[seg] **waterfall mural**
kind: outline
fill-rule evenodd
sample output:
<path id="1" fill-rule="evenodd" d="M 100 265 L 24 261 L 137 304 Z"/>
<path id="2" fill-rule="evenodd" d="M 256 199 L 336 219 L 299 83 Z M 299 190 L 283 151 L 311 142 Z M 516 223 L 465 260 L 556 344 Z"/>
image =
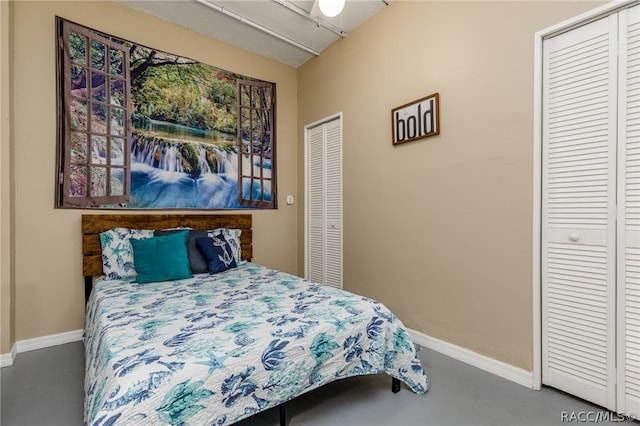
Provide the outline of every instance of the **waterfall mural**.
<path id="1" fill-rule="evenodd" d="M 274 133 L 275 85 L 105 34 L 59 18 L 57 22 L 58 42 L 65 43 L 58 56 L 59 66 L 69 72 L 60 73 L 61 112 L 58 159 L 57 207 L 159 209 L 210 209 L 275 208 Z"/>

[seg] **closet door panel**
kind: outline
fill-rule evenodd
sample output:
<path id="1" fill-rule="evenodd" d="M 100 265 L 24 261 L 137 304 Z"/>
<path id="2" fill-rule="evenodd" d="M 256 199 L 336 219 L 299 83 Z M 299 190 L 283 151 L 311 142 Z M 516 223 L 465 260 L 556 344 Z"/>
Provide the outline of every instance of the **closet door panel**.
<path id="1" fill-rule="evenodd" d="M 323 282 L 325 277 L 325 251 L 324 242 L 325 238 L 324 227 L 325 218 L 324 213 L 325 208 L 324 201 L 324 126 L 319 126 L 310 130 L 308 135 L 306 160 L 307 186 L 306 190 L 307 216 L 306 273 L 307 278 L 316 282 Z"/>
<path id="2" fill-rule="evenodd" d="M 613 15 L 544 41 L 543 122 L 542 278 L 543 282 L 543 382 L 606 407 L 615 408 L 615 223 L 616 175 L 614 165 L 616 161 L 616 68 L 617 17 Z"/>
<path id="3" fill-rule="evenodd" d="M 618 316 L 618 411 L 629 413 L 640 413 L 640 5 L 620 12 L 620 42 L 619 127 L 618 192 Z"/>
<path id="4" fill-rule="evenodd" d="M 325 283 L 342 289 L 342 280 L 343 274 L 342 267 L 343 263 L 342 258 L 342 164 L 341 124 L 339 120 L 333 120 L 325 125 L 325 146 L 326 168 L 325 190 L 326 210 L 325 224 L 326 234 L 326 278 Z"/>

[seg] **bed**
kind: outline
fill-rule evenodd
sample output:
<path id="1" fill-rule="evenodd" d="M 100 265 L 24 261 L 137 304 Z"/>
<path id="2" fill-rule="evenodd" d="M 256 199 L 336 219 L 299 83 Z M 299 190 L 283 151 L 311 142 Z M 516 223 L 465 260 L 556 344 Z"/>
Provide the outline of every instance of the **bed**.
<path id="1" fill-rule="evenodd" d="M 392 391 L 400 391 L 400 381 L 417 394 L 427 393 L 429 382 L 406 328 L 385 306 L 374 300 L 252 263 L 252 219 L 250 214 L 182 215 L 126 215 L 82 215 L 83 251 L 83 270 L 87 303 L 83 338 L 85 349 L 85 425 L 100 426 L 119 424 L 227 425 L 273 407 L 280 407 L 280 424 L 288 423 L 284 404 L 297 396 L 339 379 L 360 375 L 385 373 L 392 377 Z M 214 244 L 230 256 L 218 256 L 236 264 L 216 273 L 201 272 L 170 279 L 146 275 L 149 267 L 141 263 L 147 254 L 142 248 L 151 246 L 155 251 L 163 244 L 191 245 L 168 257 L 155 253 L 150 268 L 162 268 L 184 263 L 185 250 L 189 256 L 195 234 L 198 248 L 205 255 L 204 246 Z M 136 255 L 134 263 L 118 258 L 129 270 L 138 268 L 133 277 L 114 274 L 109 243 L 126 233 Z"/>

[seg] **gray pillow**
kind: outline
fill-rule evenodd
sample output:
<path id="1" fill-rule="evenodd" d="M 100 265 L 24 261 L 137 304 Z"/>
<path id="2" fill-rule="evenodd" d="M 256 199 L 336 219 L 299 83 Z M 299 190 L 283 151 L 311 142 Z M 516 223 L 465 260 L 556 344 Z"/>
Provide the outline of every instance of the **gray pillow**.
<path id="1" fill-rule="evenodd" d="M 196 238 L 204 238 L 208 236 L 207 230 L 198 230 L 190 229 L 187 239 L 187 248 L 190 267 L 192 274 L 204 273 L 208 273 L 208 264 L 197 247 L 196 242 Z M 181 230 L 177 229 L 173 229 L 171 230 L 155 230 L 153 235 L 157 236 L 168 235 Z"/>

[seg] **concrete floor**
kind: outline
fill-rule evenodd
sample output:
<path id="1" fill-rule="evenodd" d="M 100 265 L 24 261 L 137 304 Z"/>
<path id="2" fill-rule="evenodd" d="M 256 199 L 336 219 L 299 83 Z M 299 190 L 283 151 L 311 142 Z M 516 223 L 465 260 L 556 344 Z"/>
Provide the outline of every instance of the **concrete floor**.
<path id="1" fill-rule="evenodd" d="M 398 395 L 391 392 L 391 379 L 385 375 L 359 377 L 337 381 L 300 397 L 288 404 L 287 409 L 290 426 L 308 425 L 368 426 L 469 425 L 547 426 L 581 422 L 579 418 L 602 416 L 606 410 L 549 388 L 535 391 L 424 348 L 420 353 L 432 386 L 426 395 L 415 395 L 404 386 Z M 81 341 L 49 348 L 18 354 L 13 365 L 0 369 L 1 414 L 0 421 L 1 426 L 74 426 L 83 424 L 83 347 Z M 279 424 L 278 409 L 271 409 L 239 422 L 238 426 L 275 426 Z M 614 415 L 612 423 L 638 426 L 638 422 L 621 422 Z"/>

